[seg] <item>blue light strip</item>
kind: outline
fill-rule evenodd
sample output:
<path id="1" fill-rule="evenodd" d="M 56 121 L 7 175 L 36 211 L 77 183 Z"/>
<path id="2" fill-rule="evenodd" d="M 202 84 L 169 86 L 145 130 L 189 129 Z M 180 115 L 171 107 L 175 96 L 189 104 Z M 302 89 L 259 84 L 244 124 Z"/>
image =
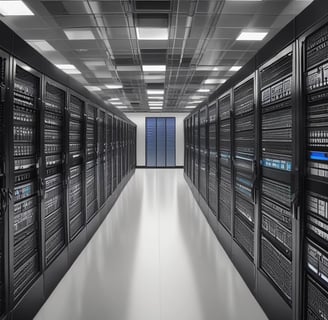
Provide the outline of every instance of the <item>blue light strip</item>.
<path id="1" fill-rule="evenodd" d="M 322 152 L 310 152 L 310 159 L 313 160 L 324 161 L 328 161 L 328 153 Z"/>

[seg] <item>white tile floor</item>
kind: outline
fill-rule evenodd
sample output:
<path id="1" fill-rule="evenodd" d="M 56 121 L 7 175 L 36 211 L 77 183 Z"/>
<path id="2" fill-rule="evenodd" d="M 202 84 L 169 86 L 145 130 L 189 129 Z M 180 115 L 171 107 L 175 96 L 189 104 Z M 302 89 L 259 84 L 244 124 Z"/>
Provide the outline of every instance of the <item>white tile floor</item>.
<path id="1" fill-rule="evenodd" d="M 195 201 L 183 177 L 183 169 L 145 170 L 138 169 L 126 187 L 110 213 L 93 238 L 36 316 L 35 320 L 184 320 L 263 320 L 267 319 L 215 237 Z"/>

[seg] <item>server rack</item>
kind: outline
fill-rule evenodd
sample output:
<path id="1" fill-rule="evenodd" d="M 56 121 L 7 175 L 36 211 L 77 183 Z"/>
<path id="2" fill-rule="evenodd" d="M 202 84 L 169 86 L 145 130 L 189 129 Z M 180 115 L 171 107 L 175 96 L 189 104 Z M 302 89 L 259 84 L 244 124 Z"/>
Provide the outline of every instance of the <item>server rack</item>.
<path id="1" fill-rule="evenodd" d="M 112 150 L 113 146 L 112 137 L 112 116 L 108 115 L 107 116 L 106 135 L 107 141 L 106 139 L 107 143 L 106 152 L 107 150 L 106 159 L 106 172 L 107 192 L 107 198 L 112 192 Z"/>
<path id="2" fill-rule="evenodd" d="M 116 117 L 113 117 L 113 144 L 112 161 L 112 165 L 113 183 L 113 188 L 115 189 L 117 185 L 118 181 L 117 176 L 117 167 L 118 147 L 118 143 L 117 138 L 118 140 L 117 125 L 117 121 Z"/>
<path id="3" fill-rule="evenodd" d="M 10 232 L 11 230 L 10 244 L 13 248 L 10 258 L 13 285 L 12 290 L 14 302 L 18 301 L 22 296 L 32 285 L 40 275 L 42 270 L 41 212 L 41 199 L 39 191 L 40 185 L 40 127 L 41 75 L 33 70 L 26 71 L 23 64 L 15 59 L 13 67 L 13 78 L 12 87 L 13 93 L 11 103 L 13 139 L 11 160 L 14 165 L 11 176 L 13 180 L 13 215 L 10 219 Z"/>
<path id="4" fill-rule="evenodd" d="M 316 26 L 305 35 L 301 42 L 303 58 L 302 64 L 303 78 L 305 116 L 304 114 L 306 132 L 305 159 L 304 174 L 305 178 L 304 189 L 303 217 L 304 239 L 303 243 L 304 253 L 304 274 L 303 318 L 309 320 L 316 320 L 328 318 L 328 194 L 327 190 L 328 166 L 328 127 L 327 123 L 328 107 L 327 103 L 328 91 L 328 61 L 327 57 L 328 25 L 326 20 L 323 25 Z"/>
<path id="5" fill-rule="evenodd" d="M 218 99 L 219 121 L 219 165 L 218 179 L 219 181 L 219 214 L 218 218 L 220 222 L 227 230 L 230 234 L 232 231 L 232 191 L 231 184 L 232 186 L 231 175 L 232 171 L 231 158 L 231 116 L 232 112 L 231 107 L 231 92 L 225 94 Z"/>
<path id="6" fill-rule="evenodd" d="M 294 116 L 296 107 L 294 100 L 295 93 L 293 89 L 294 78 L 293 65 L 294 51 L 291 45 L 259 69 L 261 120 L 261 165 L 262 173 L 260 177 L 261 190 L 260 201 L 260 232 L 259 236 L 260 248 L 260 268 L 261 272 L 280 294 L 284 301 L 279 299 L 272 299 L 271 303 L 280 309 L 281 317 L 287 319 L 292 317 L 291 310 L 292 306 L 294 269 L 294 262 L 293 240 L 296 236 L 294 222 L 292 216 L 293 196 L 295 189 L 292 179 L 292 174 L 295 174 L 295 146 L 292 142 L 296 139 L 294 130 L 295 122 Z"/>
<path id="7" fill-rule="evenodd" d="M 86 193 L 86 204 L 85 202 L 86 210 L 86 218 L 88 223 L 93 217 L 96 213 L 98 208 L 97 193 L 97 156 L 96 152 L 97 148 L 96 112 L 96 108 L 88 103 L 86 109 L 86 134 L 85 138 L 86 144 L 86 182 L 86 187 L 85 185 Z M 108 195 L 105 196 L 108 197 Z"/>
<path id="8" fill-rule="evenodd" d="M 208 122 L 207 105 L 200 110 L 199 117 L 199 191 L 206 202 L 207 200 L 207 192 L 208 172 L 208 150 L 207 135 L 208 137 L 207 126 Z"/>
<path id="9" fill-rule="evenodd" d="M 9 98 L 10 70 L 11 64 L 8 55 L 0 50 L 0 318 L 2 319 L 4 314 L 8 311 L 8 300 L 9 294 L 8 289 L 9 279 L 12 275 L 8 269 L 8 230 L 8 222 L 9 212 L 12 212 L 10 207 L 11 205 L 11 201 L 9 201 L 10 193 L 10 188 L 8 188 L 11 168 L 6 163 L 11 163 L 9 160 L 9 154 L 4 150 L 7 150 L 10 140 L 12 140 L 12 133 L 9 129 L 12 121 L 8 120 L 13 118 L 10 111 Z"/>
<path id="10" fill-rule="evenodd" d="M 234 189 L 234 239 L 244 251 L 252 262 L 254 262 L 255 236 L 255 207 L 256 169 L 255 114 L 254 91 L 254 75 L 251 75 L 233 89 L 234 110 L 233 117 L 233 169 L 234 179 L 233 183 Z"/>
<path id="11" fill-rule="evenodd" d="M 197 113 L 193 115 L 193 133 L 194 149 L 193 158 L 194 162 L 193 179 L 194 177 L 193 182 L 197 190 L 199 187 L 199 157 L 200 151 L 199 153 L 200 148 L 199 139 L 199 114 L 197 111 Z"/>
<path id="12" fill-rule="evenodd" d="M 84 135 L 85 128 L 84 127 L 84 114 L 85 102 L 82 97 L 75 93 L 70 93 L 69 98 L 68 116 L 69 122 L 69 165 L 68 174 L 69 182 L 68 180 L 69 228 L 69 236 L 71 241 L 81 232 L 84 227 L 86 222 L 85 215 L 85 206 L 84 202 L 85 194 L 85 189 L 83 184 L 84 178 L 85 154 Z"/>
<path id="13" fill-rule="evenodd" d="M 217 138 L 218 130 L 218 116 L 217 103 L 215 102 L 210 104 L 208 108 L 208 117 L 209 121 L 208 126 L 208 153 L 209 157 L 208 180 L 208 203 L 211 210 L 214 215 L 218 217 L 218 151 L 217 153 L 218 147 L 217 142 L 218 142 Z"/>
<path id="14" fill-rule="evenodd" d="M 43 93 L 43 108 L 42 112 L 43 140 L 41 145 L 43 149 L 42 170 L 42 193 L 44 200 L 43 208 L 45 225 L 44 224 L 45 254 L 45 267 L 49 266 L 67 244 L 67 240 L 66 236 L 67 232 L 67 209 L 67 199 L 66 195 L 67 189 L 64 182 L 66 174 L 65 162 L 67 149 L 67 145 L 65 139 L 66 117 L 65 112 L 67 104 L 67 93 L 64 87 L 47 78 L 46 77 Z"/>
<path id="15" fill-rule="evenodd" d="M 105 134 L 106 130 L 105 125 L 106 127 L 105 118 L 105 113 L 99 109 L 98 114 L 98 160 L 97 158 L 98 171 L 99 199 L 99 203 L 100 207 L 104 204 L 105 200 L 105 191 L 106 189 L 104 175 L 105 177 L 105 149 L 106 139 Z M 116 189 L 116 184 L 115 187 Z"/>

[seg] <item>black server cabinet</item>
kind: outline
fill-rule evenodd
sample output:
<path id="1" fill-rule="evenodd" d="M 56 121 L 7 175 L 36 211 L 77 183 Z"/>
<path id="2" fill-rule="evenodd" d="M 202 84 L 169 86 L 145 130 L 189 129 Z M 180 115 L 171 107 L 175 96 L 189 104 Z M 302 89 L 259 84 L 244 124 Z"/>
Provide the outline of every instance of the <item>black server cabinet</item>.
<path id="1" fill-rule="evenodd" d="M 86 178 L 85 182 L 86 194 L 85 200 L 86 212 L 86 217 L 88 223 L 96 213 L 98 208 L 97 193 L 97 156 L 96 152 L 97 148 L 97 134 L 96 109 L 93 105 L 87 104 L 86 109 L 86 134 L 85 138 L 86 144 L 86 155 L 85 174 Z"/>
<path id="2" fill-rule="evenodd" d="M 9 159 L 9 155 L 6 151 L 10 143 L 10 139 L 12 134 L 9 129 L 11 122 L 8 118 L 12 118 L 8 102 L 9 84 L 9 73 L 10 63 L 9 56 L 0 51 L 0 319 L 4 313 L 5 314 L 8 308 L 8 282 L 9 278 L 8 269 L 8 229 L 9 205 L 10 207 L 9 194 L 10 196 L 8 185 L 9 185 L 10 167 L 5 163 L 10 163 Z"/>
<path id="3" fill-rule="evenodd" d="M 118 122 L 116 117 L 113 117 L 113 140 L 112 159 L 112 174 L 113 180 L 112 178 L 113 184 L 113 188 L 116 189 L 118 183 L 117 180 L 117 149 L 118 143 L 117 138 L 118 140 L 117 127 L 117 122 Z"/>
<path id="4" fill-rule="evenodd" d="M 69 180 L 68 185 L 68 191 L 69 223 L 69 230 L 70 242 L 74 239 L 84 227 L 86 222 L 85 215 L 85 206 L 84 202 L 85 190 L 83 180 L 84 182 L 84 156 L 85 152 L 84 139 L 84 113 L 85 103 L 81 97 L 74 93 L 69 94 L 68 118 L 69 120 L 69 163 L 68 176 Z"/>
<path id="5" fill-rule="evenodd" d="M 328 172 L 328 53 L 328 25 L 326 24 L 308 34 L 303 43 L 304 98 L 305 112 L 306 144 L 305 148 L 306 164 L 304 170 L 305 179 L 304 190 L 304 240 L 303 244 L 304 252 L 304 298 L 303 302 L 304 308 L 304 319 L 311 320 L 328 319 L 328 190 L 327 186 Z"/>
<path id="6" fill-rule="evenodd" d="M 107 193 L 107 197 L 109 197 L 112 192 L 112 150 L 113 146 L 112 135 L 112 116 L 107 114 L 106 119 L 107 123 L 106 128 L 107 147 L 106 148 L 106 173 Z"/>
<path id="7" fill-rule="evenodd" d="M 246 253 L 251 261 L 254 261 L 255 231 L 255 193 L 256 171 L 255 113 L 254 94 L 254 76 L 252 75 L 233 89 L 234 110 L 233 125 L 233 146 L 234 150 L 233 154 L 234 176 L 234 239 L 243 249 Z"/>
<path id="8" fill-rule="evenodd" d="M 11 235 L 10 238 L 10 248 L 14 248 L 10 252 L 10 268 L 12 275 L 12 295 L 14 302 L 18 301 L 40 275 L 42 270 L 42 253 L 41 224 L 41 195 L 38 191 L 41 185 L 40 164 L 41 160 L 40 147 L 40 143 L 41 131 L 40 127 L 41 93 L 41 75 L 32 70 L 28 70 L 25 65 L 15 60 L 13 68 L 13 80 L 12 87 L 13 93 L 11 102 L 13 141 L 10 152 L 13 172 L 11 173 L 13 189 L 13 212 L 10 216 L 9 225 Z"/>
<path id="9" fill-rule="evenodd" d="M 193 154 L 194 150 L 193 139 L 193 120 L 191 116 L 189 119 L 189 128 L 188 132 L 189 138 L 189 156 L 188 154 L 189 160 L 189 176 L 192 182 L 193 178 L 193 169 L 194 163 Z"/>
<path id="10" fill-rule="evenodd" d="M 118 134 L 118 145 L 119 143 L 118 152 L 118 183 L 120 183 L 122 179 L 123 158 L 123 123 L 120 119 L 119 121 Z"/>
<path id="11" fill-rule="evenodd" d="M 191 131 L 190 133 L 191 127 L 191 119 L 189 116 L 189 118 L 185 120 L 185 142 L 186 140 L 185 149 L 185 162 L 184 160 L 185 166 L 185 172 L 190 179 L 191 177 L 191 139 Z"/>
<path id="12" fill-rule="evenodd" d="M 129 166 L 129 126 L 126 122 L 125 125 L 125 166 L 124 177 L 128 174 Z"/>
<path id="13" fill-rule="evenodd" d="M 65 163 L 67 145 L 65 141 L 65 137 L 66 121 L 65 112 L 67 104 L 67 94 L 66 89 L 46 77 L 44 86 L 43 95 L 42 125 L 43 129 L 42 158 L 43 156 L 42 167 L 42 193 L 44 200 L 43 214 L 44 224 L 45 256 L 45 262 L 46 268 L 58 255 L 67 243 L 67 209 L 67 199 L 65 195 L 67 191 L 65 183 L 66 172 Z"/>
<path id="14" fill-rule="evenodd" d="M 198 112 L 193 115 L 193 131 L 194 151 L 193 155 L 194 165 L 193 175 L 194 179 L 193 182 L 197 190 L 199 187 L 199 153 L 200 148 L 199 141 L 199 112 Z"/>
<path id="15" fill-rule="evenodd" d="M 99 200 L 98 199 L 100 208 L 104 203 L 105 201 L 105 193 L 106 195 L 105 188 L 106 188 L 105 183 L 105 149 L 106 139 L 105 135 L 106 131 L 105 114 L 103 111 L 98 110 L 97 126 L 98 128 L 98 142 L 97 146 L 98 154 L 97 160 L 98 174 L 98 178 L 99 194 L 98 192 Z"/>
<path id="16" fill-rule="evenodd" d="M 208 117 L 207 110 L 206 106 L 201 109 L 199 115 L 199 143 L 200 141 L 199 150 L 199 190 L 201 195 L 207 203 L 207 190 L 208 168 L 208 158 L 207 133 L 208 135 L 207 129 Z"/>
<path id="17" fill-rule="evenodd" d="M 274 312 L 271 317 L 278 316 L 282 319 L 292 319 L 292 310 L 294 269 L 293 240 L 296 241 L 295 227 L 292 216 L 292 202 L 295 189 L 292 178 L 295 173 L 295 135 L 294 131 L 295 125 L 294 116 L 296 107 L 294 100 L 293 48 L 291 45 L 259 69 L 261 121 L 261 153 L 260 157 L 261 169 L 260 184 L 261 188 L 260 201 L 260 227 L 259 240 L 260 259 L 259 263 L 260 273 L 259 286 L 259 298 L 266 292 L 265 280 L 269 281 L 279 294 L 271 297 L 269 301 L 263 303 L 270 304 Z"/>
<path id="18" fill-rule="evenodd" d="M 219 213 L 218 218 L 221 224 L 231 233 L 232 229 L 232 176 L 231 153 L 231 144 L 232 140 L 231 135 L 231 116 L 232 112 L 231 107 L 231 93 L 227 93 L 218 99 L 219 120 L 219 144 L 218 148 L 219 156 L 219 170 L 218 174 L 219 188 Z"/>
<path id="19" fill-rule="evenodd" d="M 190 116 L 187 120 L 187 126 L 186 131 L 187 139 L 188 143 L 186 152 L 187 162 L 187 173 L 188 177 L 192 180 L 192 158 L 193 148 L 192 129 L 192 119 Z"/>
<path id="20" fill-rule="evenodd" d="M 215 101 L 213 104 L 209 105 L 208 110 L 208 155 L 209 159 L 208 174 L 208 204 L 211 209 L 212 213 L 216 216 L 218 215 L 218 147 L 217 142 L 218 142 L 217 138 L 218 130 L 218 115 L 217 104 Z"/>

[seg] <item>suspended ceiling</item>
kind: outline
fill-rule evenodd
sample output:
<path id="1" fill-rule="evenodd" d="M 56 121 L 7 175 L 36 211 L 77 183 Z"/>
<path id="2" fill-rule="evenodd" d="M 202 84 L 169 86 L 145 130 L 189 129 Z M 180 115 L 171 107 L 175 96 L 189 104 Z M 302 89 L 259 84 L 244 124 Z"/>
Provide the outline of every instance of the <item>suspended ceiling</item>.
<path id="1" fill-rule="evenodd" d="M 224 1 L 210 0 L 187 1 L 183 0 L 159 1 L 140 1 L 136 0 L 122 1 L 90 1 L 72 0 L 68 1 L 32 0 L 24 0 L 25 4 L 32 10 L 34 16 L 5 16 L 0 19 L 54 64 L 71 64 L 77 68 L 72 76 L 108 103 L 114 103 L 124 111 L 131 112 L 143 112 L 152 111 L 150 107 L 163 104 L 163 108 L 155 111 L 166 112 L 185 112 L 187 106 L 191 107 L 203 100 L 236 71 L 231 71 L 231 67 L 243 66 L 257 51 L 290 21 L 310 4 L 313 0 L 271 0 L 243 1 L 229 0 Z M 142 34 L 137 35 L 137 28 L 149 28 L 139 30 L 149 30 L 156 27 L 155 37 L 167 37 L 156 31 L 163 31 L 167 28 L 168 36 L 166 40 L 141 40 Z M 262 41 L 240 41 L 236 40 L 242 31 L 261 32 L 269 33 Z M 144 71 L 142 65 L 166 65 L 166 71 Z M 160 95 L 149 95 L 146 90 L 164 90 L 163 101 Z M 108 89 L 112 85 L 122 85 L 120 89 Z M 201 89 L 208 92 L 197 92 Z"/>

